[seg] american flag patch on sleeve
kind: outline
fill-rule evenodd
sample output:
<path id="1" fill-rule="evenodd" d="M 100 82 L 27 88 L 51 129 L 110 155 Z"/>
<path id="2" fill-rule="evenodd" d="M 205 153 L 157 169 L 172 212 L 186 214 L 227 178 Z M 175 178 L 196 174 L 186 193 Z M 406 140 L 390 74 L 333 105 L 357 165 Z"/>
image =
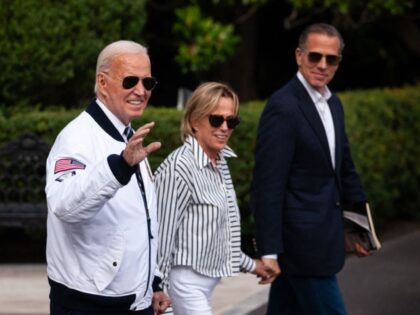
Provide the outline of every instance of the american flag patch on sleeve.
<path id="1" fill-rule="evenodd" d="M 86 165 L 74 159 L 70 158 L 65 158 L 63 159 L 57 160 L 55 166 L 54 170 L 54 174 L 56 174 L 60 172 L 78 169 L 85 169 Z"/>

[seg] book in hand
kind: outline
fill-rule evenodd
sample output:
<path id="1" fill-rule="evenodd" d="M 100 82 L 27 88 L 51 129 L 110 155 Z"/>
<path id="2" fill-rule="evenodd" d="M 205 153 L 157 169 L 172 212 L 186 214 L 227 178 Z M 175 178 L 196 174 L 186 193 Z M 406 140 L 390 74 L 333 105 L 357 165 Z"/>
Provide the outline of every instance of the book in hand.
<path id="1" fill-rule="evenodd" d="M 358 243 L 362 245 L 365 249 L 370 251 L 377 250 L 381 248 L 381 244 L 376 234 L 371 212 L 368 202 L 362 207 L 343 211 L 343 215 L 345 220 L 345 232 L 346 242 L 350 248 L 350 251 L 354 251 L 352 244 Z"/>

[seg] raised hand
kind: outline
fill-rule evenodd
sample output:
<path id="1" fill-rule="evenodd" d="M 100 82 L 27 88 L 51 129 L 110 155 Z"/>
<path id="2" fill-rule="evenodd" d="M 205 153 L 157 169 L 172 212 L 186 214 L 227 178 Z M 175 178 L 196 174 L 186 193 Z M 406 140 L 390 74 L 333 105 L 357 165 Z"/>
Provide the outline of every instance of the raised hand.
<path id="1" fill-rule="evenodd" d="M 127 163 L 131 166 L 133 166 L 139 163 L 145 159 L 147 155 L 157 150 L 161 147 L 161 142 L 155 142 L 151 143 L 145 147 L 143 146 L 144 140 L 156 123 L 150 122 L 138 128 L 131 138 L 130 138 L 124 151 L 123 152 L 123 157 Z"/>

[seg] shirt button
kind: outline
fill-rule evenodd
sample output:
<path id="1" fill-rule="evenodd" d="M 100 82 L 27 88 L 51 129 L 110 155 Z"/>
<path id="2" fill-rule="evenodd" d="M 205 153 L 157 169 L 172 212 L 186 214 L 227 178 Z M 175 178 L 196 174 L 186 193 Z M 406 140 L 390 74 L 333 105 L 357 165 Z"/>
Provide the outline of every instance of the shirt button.
<path id="1" fill-rule="evenodd" d="M 112 265 L 115 267 L 117 266 L 117 262 L 114 261 Z"/>
<path id="2" fill-rule="evenodd" d="M 340 207 L 340 202 L 337 202 L 335 203 L 336 207 Z"/>

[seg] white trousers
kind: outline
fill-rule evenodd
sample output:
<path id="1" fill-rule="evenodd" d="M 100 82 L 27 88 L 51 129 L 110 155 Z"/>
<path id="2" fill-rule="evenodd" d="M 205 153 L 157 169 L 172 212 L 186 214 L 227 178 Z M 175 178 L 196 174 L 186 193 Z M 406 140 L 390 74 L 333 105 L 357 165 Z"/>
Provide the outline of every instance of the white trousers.
<path id="1" fill-rule="evenodd" d="M 211 304 L 210 306 L 212 291 L 219 282 L 221 278 L 213 278 L 202 275 L 193 270 L 191 267 L 180 266 L 176 266 L 171 269 L 169 277 L 169 295 L 172 300 L 172 306 L 175 315 L 212 315 Z"/>

